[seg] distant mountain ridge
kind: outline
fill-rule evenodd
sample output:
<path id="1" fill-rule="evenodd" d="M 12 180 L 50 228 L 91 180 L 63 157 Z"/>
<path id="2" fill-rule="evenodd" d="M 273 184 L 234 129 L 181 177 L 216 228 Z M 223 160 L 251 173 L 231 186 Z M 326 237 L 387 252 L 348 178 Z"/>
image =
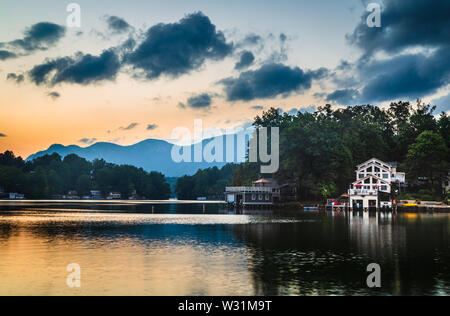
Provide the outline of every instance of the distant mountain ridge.
<path id="1" fill-rule="evenodd" d="M 174 145 L 164 140 L 150 139 L 128 146 L 123 146 L 111 143 L 103 142 L 96 143 L 88 147 L 82 147 L 75 145 L 63 146 L 65 145 L 55 144 L 51 146 L 46 150 L 38 152 L 29 156 L 27 162 L 46 155 L 56 153 L 64 157 L 71 154 L 75 154 L 90 161 L 97 159 L 103 159 L 108 162 L 121 165 L 126 164 L 142 168 L 147 171 L 157 171 L 162 173 L 168 177 L 178 177 L 186 175 L 193 175 L 200 169 L 210 168 L 215 166 L 220 168 L 224 166 L 227 162 L 216 162 L 211 163 L 201 162 L 187 162 L 175 163 L 172 159 L 171 152 Z M 224 161 L 226 156 L 226 150 L 225 137 L 223 137 L 224 147 Z M 213 139 L 207 139 L 202 142 L 204 147 Z M 236 140 L 234 145 L 235 153 L 235 159 L 233 162 L 238 163 L 236 156 Z M 194 144 L 185 148 L 191 147 L 192 158 Z"/>

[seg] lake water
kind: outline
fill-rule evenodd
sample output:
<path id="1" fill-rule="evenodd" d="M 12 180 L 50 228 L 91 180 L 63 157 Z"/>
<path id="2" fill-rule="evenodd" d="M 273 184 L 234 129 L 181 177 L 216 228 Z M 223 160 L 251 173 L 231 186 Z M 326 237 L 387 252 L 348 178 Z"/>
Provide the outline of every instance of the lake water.
<path id="1" fill-rule="evenodd" d="M 180 204 L 119 202 L 115 203 L 12 202 L 2 201 L 0 205 L 0 295 L 252 295 L 450 295 L 450 215 L 382 214 L 377 215 L 285 212 L 228 213 L 218 204 L 198 204 L 194 203 Z M 366 269 L 371 262 L 381 265 L 382 289 L 369 289 L 366 284 L 368 273 Z M 81 267 L 81 288 L 67 287 L 67 265 L 75 263 Z"/>

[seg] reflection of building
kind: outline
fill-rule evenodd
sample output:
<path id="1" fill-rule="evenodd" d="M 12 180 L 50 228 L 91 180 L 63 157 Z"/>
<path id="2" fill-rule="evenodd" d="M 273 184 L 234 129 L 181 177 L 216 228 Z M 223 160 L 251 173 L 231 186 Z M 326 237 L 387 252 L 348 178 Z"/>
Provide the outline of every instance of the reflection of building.
<path id="1" fill-rule="evenodd" d="M 368 210 L 372 208 L 376 209 L 382 207 L 391 207 L 392 205 L 390 196 L 392 191 L 392 185 L 395 183 L 401 184 L 406 182 L 405 173 L 397 172 L 397 163 L 386 163 L 374 158 L 357 166 L 356 175 L 356 181 L 351 186 L 349 190 L 350 203 L 350 207 L 355 208 L 361 208 L 365 210 Z"/>

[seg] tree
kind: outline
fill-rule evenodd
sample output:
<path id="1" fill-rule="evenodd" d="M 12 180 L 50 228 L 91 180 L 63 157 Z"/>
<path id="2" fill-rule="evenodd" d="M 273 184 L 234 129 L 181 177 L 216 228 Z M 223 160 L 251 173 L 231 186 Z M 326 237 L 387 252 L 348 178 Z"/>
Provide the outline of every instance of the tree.
<path id="1" fill-rule="evenodd" d="M 449 166 L 449 150 L 442 136 L 434 131 L 426 131 L 417 136 L 415 143 L 411 144 L 409 148 L 406 161 L 406 165 L 409 171 L 409 175 L 415 179 L 419 177 L 425 177 L 430 181 L 432 185 L 440 185 L 442 180 L 447 174 Z"/>
<path id="2" fill-rule="evenodd" d="M 12 152 L 6 152 L 0 155 L 0 186 L 7 192 L 24 193 L 27 198 L 48 198 L 58 194 L 65 194 L 70 190 L 75 190 L 82 195 L 87 195 L 91 189 L 98 189 L 107 194 L 112 191 L 122 192 L 122 197 L 126 198 L 136 191 L 139 196 L 152 199 L 163 200 L 170 197 L 170 187 L 161 173 L 155 172 L 150 173 L 132 166 L 120 166 L 108 163 L 103 160 L 96 160 L 92 163 L 75 155 L 66 156 L 63 160 L 59 154 L 45 155 L 25 164 L 21 158 L 16 158 Z"/>

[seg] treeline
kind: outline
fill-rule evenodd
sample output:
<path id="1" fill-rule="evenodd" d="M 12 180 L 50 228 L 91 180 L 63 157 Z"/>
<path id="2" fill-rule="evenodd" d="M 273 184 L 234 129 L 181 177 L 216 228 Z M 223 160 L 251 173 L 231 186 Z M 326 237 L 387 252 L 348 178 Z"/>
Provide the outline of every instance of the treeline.
<path id="1" fill-rule="evenodd" d="M 449 117 L 445 114 L 434 114 L 435 107 L 424 104 L 419 100 L 414 107 L 408 102 L 393 103 L 387 108 L 365 105 L 333 110 L 330 105 L 320 108 L 314 113 L 305 113 L 299 112 L 296 116 L 281 112 L 274 108 L 255 118 L 254 127 L 280 127 L 280 169 L 274 176 L 279 183 L 290 183 L 296 185 L 300 200 L 322 199 L 326 197 L 339 195 L 347 191 L 349 184 L 355 180 L 355 166 L 367 160 L 375 157 L 387 162 L 400 162 L 399 170 L 407 173 L 408 193 L 422 192 L 433 198 L 443 198 L 442 182 L 447 176 L 450 165 L 449 149 L 450 143 L 450 132 Z M 248 163 L 239 166 L 233 176 L 233 185 L 249 185 L 251 181 L 259 177 L 259 165 L 255 163 Z"/>
<path id="2" fill-rule="evenodd" d="M 210 199 L 216 199 L 223 200 L 226 186 L 231 185 L 234 172 L 238 166 L 234 164 L 228 164 L 220 169 L 216 167 L 198 171 L 194 176 L 185 176 L 178 179 L 175 189 L 177 196 L 179 200 L 195 200 L 198 198 L 204 197 Z"/>
<path id="3" fill-rule="evenodd" d="M 141 198 L 157 200 L 162 199 L 168 199 L 170 195 L 170 187 L 161 173 L 155 172 L 147 172 L 132 166 L 111 164 L 101 160 L 88 161 L 73 154 L 63 158 L 57 154 L 47 155 L 26 163 L 22 158 L 16 157 L 10 150 L 0 155 L 0 186 L 6 192 L 23 193 L 26 198 L 33 199 L 51 198 L 56 195 L 63 195 L 76 190 L 79 196 L 89 196 L 91 190 L 100 190 L 105 197 L 109 192 L 119 192 L 125 200 L 135 192 Z"/>

